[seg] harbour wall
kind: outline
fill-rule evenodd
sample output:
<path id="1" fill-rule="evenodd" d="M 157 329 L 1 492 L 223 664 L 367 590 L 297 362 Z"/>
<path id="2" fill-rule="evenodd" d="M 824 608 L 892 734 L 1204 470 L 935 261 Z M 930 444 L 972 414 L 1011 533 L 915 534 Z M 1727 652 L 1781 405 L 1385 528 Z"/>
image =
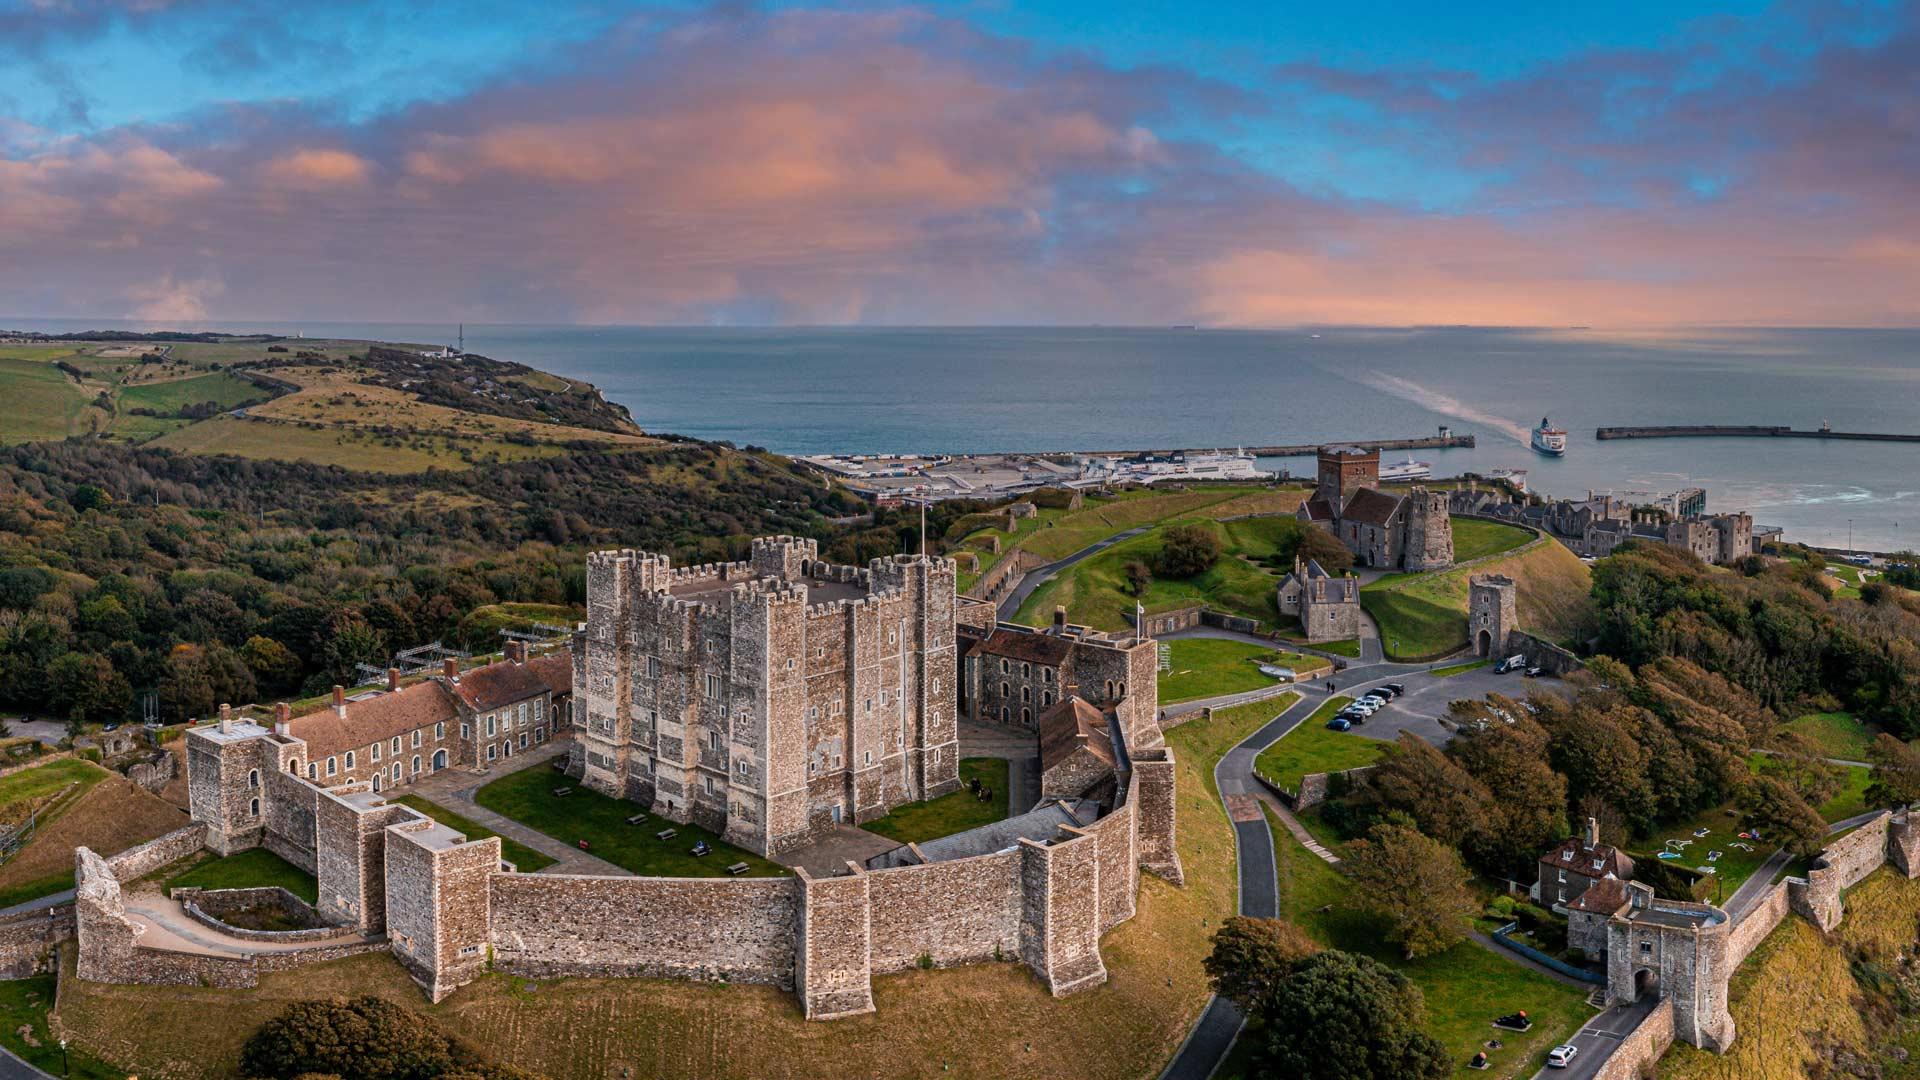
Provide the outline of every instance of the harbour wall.
<path id="1" fill-rule="evenodd" d="M 1855 441 L 1920 442 L 1920 434 L 1879 433 L 1834 431 L 1825 429 L 1799 430 L 1784 426 L 1744 425 L 1682 425 L 1678 426 L 1647 426 L 1603 427 L 1596 429 L 1595 438 L 1601 440 L 1683 437 L 1751 437 L 1821 439 Z"/>

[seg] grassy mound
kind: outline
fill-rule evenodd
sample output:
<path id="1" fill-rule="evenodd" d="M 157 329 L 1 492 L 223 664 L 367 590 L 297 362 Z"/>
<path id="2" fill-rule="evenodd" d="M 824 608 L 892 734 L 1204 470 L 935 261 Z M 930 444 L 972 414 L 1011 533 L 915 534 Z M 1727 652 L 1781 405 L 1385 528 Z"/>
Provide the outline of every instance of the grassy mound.
<path id="1" fill-rule="evenodd" d="M 17 855 L 0 868 L 0 907 L 13 905 L 73 887 L 74 849 L 84 845 L 107 857 L 188 825 L 187 816 L 178 808 L 116 774 L 84 762 L 63 760 L 6 778 L 9 785 L 31 776 L 37 786 L 52 784 L 54 791 L 77 778 L 88 785 L 83 794 L 64 803 L 52 818 L 44 818 L 35 835 Z"/>
<path id="2" fill-rule="evenodd" d="M 1559 543 L 1546 539 L 1514 551 L 1510 555 L 1469 567 L 1419 574 L 1390 575 L 1362 589 L 1362 604 L 1378 623 L 1388 656 L 1404 660 L 1433 660 L 1467 647 L 1468 641 L 1466 618 L 1471 577 L 1481 574 L 1503 574 L 1516 580 L 1517 605 L 1521 629 L 1555 642 L 1581 633 L 1589 611 L 1590 571 L 1578 557 Z"/>

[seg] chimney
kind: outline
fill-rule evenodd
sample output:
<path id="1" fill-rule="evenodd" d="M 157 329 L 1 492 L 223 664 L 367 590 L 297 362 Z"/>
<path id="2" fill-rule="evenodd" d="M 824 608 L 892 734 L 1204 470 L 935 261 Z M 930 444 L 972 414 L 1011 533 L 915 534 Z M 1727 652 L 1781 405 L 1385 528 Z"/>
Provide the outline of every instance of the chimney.
<path id="1" fill-rule="evenodd" d="M 1586 846 L 1589 852 L 1600 844 L 1598 820 L 1593 817 L 1589 817 L 1586 828 Z"/>
<path id="2" fill-rule="evenodd" d="M 505 657 L 514 664 L 524 664 L 527 658 L 526 654 L 527 644 L 523 641 L 514 640 L 507 643 L 505 650 Z"/>
<path id="3" fill-rule="evenodd" d="M 443 677 L 451 681 L 458 681 L 459 673 L 459 664 L 457 658 L 448 657 L 443 660 Z"/>
<path id="4" fill-rule="evenodd" d="M 333 688 L 333 704 L 338 717 L 345 719 L 347 712 L 345 688 L 337 684 Z"/>
<path id="5" fill-rule="evenodd" d="M 289 703 L 283 701 L 276 704 L 274 712 L 274 730 L 276 734 L 283 736 L 290 735 L 291 708 Z"/>
<path id="6" fill-rule="evenodd" d="M 222 723 L 230 727 L 232 716 L 232 709 L 230 704 L 222 703 L 219 707 L 219 716 Z"/>
<path id="7" fill-rule="evenodd" d="M 401 671 L 397 668 L 391 667 L 387 669 L 387 677 L 386 684 L 388 692 L 397 691 L 400 687 Z"/>
<path id="8" fill-rule="evenodd" d="M 1067 609 L 1063 606 L 1055 606 L 1053 620 L 1053 632 L 1056 636 L 1063 635 L 1066 627 Z"/>
<path id="9" fill-rule="evenodd" d="M 223 710 L 220 716 L 218 724 L 218 729 L 221 734 L 230 734 L 232 730 L 231 714 L 227 711 Z"/>

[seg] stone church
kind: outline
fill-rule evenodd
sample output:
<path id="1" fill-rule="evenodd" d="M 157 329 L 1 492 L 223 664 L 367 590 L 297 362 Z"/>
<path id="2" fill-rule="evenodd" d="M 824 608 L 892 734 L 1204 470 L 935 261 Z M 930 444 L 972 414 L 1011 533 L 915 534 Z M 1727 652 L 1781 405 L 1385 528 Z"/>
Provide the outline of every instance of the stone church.
<path id="1" fill-rule="evenodd" d="M 1425 572 L 1453 565 L 1453 543 L 1447 494 L 1415 486 L 1403 497 L 1379 488 L 1379 450 L 1337 445 L 1319 450 L 1316 489 L 1296 513 L 1300 519 L 1329 530 L 1353 555 L 1356 566 Z"/>

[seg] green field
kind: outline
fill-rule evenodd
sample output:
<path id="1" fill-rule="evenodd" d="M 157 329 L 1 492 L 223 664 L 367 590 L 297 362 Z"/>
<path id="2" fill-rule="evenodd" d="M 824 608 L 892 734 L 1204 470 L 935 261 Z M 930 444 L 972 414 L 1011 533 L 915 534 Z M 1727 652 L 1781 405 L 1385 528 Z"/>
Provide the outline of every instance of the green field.
<path id="1" fill-rule="evenodd" d="M 1584 1003 L 1587 991 L 1532 972 L 1509 957 L 1469 941 L 1420 961 L 1407 961 L 1385 940 L 1373 918 L 1351 904 L 1350 886 L 1340 872 L 1299 845 L 1267 809 L 1281 888 L 1280 915 L 1329 947 L 1367 955 L 1403 974 L 1424 992 L 1428 1030 L 1446 1045 L 1454 1061 L 1465 1062 L 1488 1039 L 1497 1035 L 1507 1045 L 1488 1052 L 1494 1068 L 1480 1075 L 1507 1079 L 1530 1076 L 1542 1063 L 1546 1051 L 1569 1035 L 1593 1013 Z M 1489 1027 L 1493 1017 L 1524 1009 L 1536 1024 L 1526 1036 Z"/>
<path id="2" fill-rule="evenodd" d="M 1378 624 L 1385 652 L 1392 659 L 1415 662 L 1440 659 L 1468 647 L 1466 610 L 1472 575 L 1494 571 L 1515 578 L 1520 628 L 1555 642 L 1579 634 L 1590 618 L 1590 570 L 1566 548 L 1552 541 L 1540 541 L 1509 550 L 1485 565 L 1415 574 L 1391 574 L 1361 588 L 1362 605 Z"/>
<path id="3" fill-rule="evenodd" d="M 1326 659 L 1282 651 L 1232 639 L 1184 638 L 1167 642 L 1171 656 L 1171 671 L 1159 674 L 1158 694 L 1161 705 L 1251 691 L 1274 685 L 1276 680 L 1258 671 L 1258 665 L 1265 663 L 1291 668 L 1302 675 L 1332 666 Z"/>
<path id="4" fill-rule="evenodd" d="M 1430 673 L 1436 677 L 1446 678 L 1451 677 L 1490 666 L 1495 662 L 1491 659 L 1483 659 L 1474 661 L 1445 666 L 1432 669 Z"/>
<path id="5" fill-rule="evenodd" d="M 223 409 L 231 409 L 247 401 L 265 398 L 268 394 L 250 382 L 223 371 L 178 380 L 123 386 L 118 397 L 123 410 L 133 407 L 147 408 L 163 413 L 173 413 L 185 407 L 211 401 Z"/>
<path id="6" fill-rule="evenodd" d="M 303 461 L 368 471 L 394 473 L 421 472 L 429 468 L 462 469 L 487 459 L 513 461 L 554 456 L 567 451 L 555 443 L 518 444 L 500 440 L 484 440 L 425 435 L 387 436 L 365 431 L 339 428 L 316 429 L 292 423 L 237 418 L 223 415 L 171 432 L 154 441 L 155 446 L 187 453 L 224 454 L 246 458 Z"/>
<path id="7" fill-rule="evenodd" d="M 1454 517 L 1451 522 L 1455 562 L 1462 563 L 1475 559 L 1518 549 L 1534 539 L 1534 534 L 1526 529 L 1497 522 L 1468 518 Z"/>
<path id="8" fill-rule="evenodd" d="M 558 861 L 511 838 L 503 836 L 456 812 L 416 795 L 403 795 L 393 801 L 413 808 L 464 835 L 469 842 L 496 836 L 500 836 L 502 858 L 524 873 L 533 873 Z"/>
<path id="9" fill-rule="evenodd" d="M 1748 852 L 1730 846 L 1738 838 L 1738 818 L 1728 813 L 1728 807 L 1717 807 L 1705 811 L 1686 821 L 1659 825 L 1644 846 L 1644 850 L 1632 853 L 1635 860 L 1658 861 L 1656 853 L 1664 849 L 1666 840 L 1693 840 L 1690 845 L 1680 850 L 1682 858 L 1668 861 L 1682 869 L 1699 870 L 1710 866 L 1714 871 L 1715 891 L 1707 898 L 1713 902 L 1720 902 L 1731 896 L 1765 861 L 1775 850 L 1776 845 L 1764 842 L 1753 842 L 1754 851 Z M 1707 857 L 1709 850 L 1722 851 L 1719 860 L 1710 862 Z M 1708 836 L 1696 838 L 1692 834 L 1701 827 L 1710 830 Z"/>
<path id="10" fill-rule="evenodd" d="M 1006 819 L 1009 810 L 1008 763 L 1004 758 L 965 758 L 960 764 L 961 789 L 943 796 L 894 808 L 889 814 L 861 825 L 862 829 L 905 843 L 931 840 Z M 984 802 L 977 798 L 968 787 L 968 782 L 976 779 L 993 792 L 993 799 Z"/>
<path id="11" fill-rule="evenodd" d="M 650 814 L 638 825 L 627 824 L 627 817 L 646 812 L 641 806 L 587 789 L 542 762 L 492 781 L 475 792 L 476 803 L 572 846 L 585 840 L 587 852 L 640 876 L 725 877 L 728 864 L 747 862 L 749 876 L 775 876 L 790 873 L 784 868 L 734 846 L 699 826 L 671 822 Z M 713 850 L 704 857 L 691 855 L 690 848 L 703 839 Z M 677 835 L 665 841 L 655 834 L 671 827 Z M 566 796 L 555 796 L 554 790 L 569 790 Z"/>
<path id="12" fill-rule="evenodd" d="M 1334 696 L 1319 706 L 1308 719 L 1261 752 L 1256 761 L 1255 769 L 1287 791 L 1297 791 L 1302 776 L 1312 773 L 1340 771 L 1376 764 L 1390 744 L 1351 732 L 1334 731 L 1325 726 L 1326 721 L 1352 701 L 1348 696 Z"/>
<path id="13" fill-rule="evenodd" d="M 265 848 L 254 848 L 229 856 L 203 861 L 166 882 L 166 888 L 195 887 L 211 890 L 218 889 L 282 887 L 310 904 L 317 903 L 317 885 L 315 877 Z"/>
<path id="14" fill-rule="evenodd" d="M 0 445 L 62 438 L 90 429 L 82 417 L 91 399 L 60 370 L 49 363 L 20 359 L 0 358 Z"/>
<path id="15" fill-rule="evenodd" d="M 1787 729 L 1805 736 L 1823 756 L 1855 761 L 1864 761 L 1875 739 L 1881 730 L 1877 725 L 1860 721 L 1850 712 L 1810 713 L 1786 724 Z"/>
<path id="16" fill-rule="evenodd" d="M 86 761 L 75 759 L 63 759 L 15 773 L 0 779 L 0 810 L 16 802 L 36 800 L 55 793 L 74 783 L 80 783 L 79 791 L 84 791 L 107 776 L 106 770 Z"/>

